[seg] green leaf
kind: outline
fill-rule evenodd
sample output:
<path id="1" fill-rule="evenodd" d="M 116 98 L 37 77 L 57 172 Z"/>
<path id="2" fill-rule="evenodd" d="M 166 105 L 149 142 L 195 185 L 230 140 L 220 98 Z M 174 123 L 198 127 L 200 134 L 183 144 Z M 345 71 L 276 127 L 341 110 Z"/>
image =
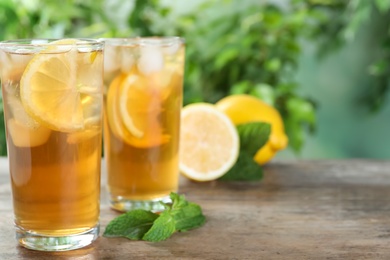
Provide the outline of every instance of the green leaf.
<path id="1" fill-rule="evenodd" d="M 158 218 L 155 221 L 150 229 L 142 238 L 144 240 L 152 242 L 157 242 L 165 240 L 171 236 L 176 230 L 176 225 L 175 220 L 172 216 L 169 210 L 165 210 L 167 211 L 162 212 Z"/>
<path id="2" fill-rule="evenodd" d="M 196 228 L 201 227 L 205 222 L 205 217 L 202 212 L 202 210 L 200 206 L 194 203 L 188 203 L 188 204 L 179 210 L 172 210 L 171 214 L 175 220 L 176 226 L 175 226 L 177 231 L 185 231 Z"/>
<path id="3" fill-rule="evenodd" d="M 275 92 L 272 86 L 271 86 L 267 84 L 259 83 L 258 85 L 257 83 L 251 91 L 250 94 L 259 98 L 266 103 L 272 106 L 274 106 L 275 100 Z"/>
<path id="4" fill-rule="evenodd" d="M 292 97 L 288 99 L 286 103 L 286 107 L 290 116 L 289 119 L 290 120 L 296 121 L 298 123 L 307 123 L 312 131 L 313 129 L 314 131 L 314 127 L 316 119 L 315 114 L 315 110 L 314 106 L 310 101 L 306 100 L 296 97 Z"/>
<path id="5" fill-rule="evenodd" d="M 253 181 L 260 180 L 263 175 L 262 168 L 255 162 L 253 158 L 259 149 L 268 141 L 271 130 L 271 125 L 267 123 L 261 122 L 252 122 L 250 123 L 242 124 L 237 126 L 237 128 L 240 140 L 240 151 L 239 156 L 234 166 L 224 175 L 219 179 L 225 181 Z"/>
<path id="6" fill-rule="evenodd" d="M 239 135 L 240 143 L 240 153 L 247 153 L 248 155 L 253 157 L 262 146 L 268 141 L 271 130 L 271 125 L 267 123 L 261 122 L 252 122 L 250 123 L 237 125 L 237 130 Z"/>
<path id="7" fill-rule="evenodd" d="M 108 237 L 125 237 L 132 240 L 140 240 L 148 230 L 152 227 L 153 223 L 160 215 L 145 210 L 139 209 L 137 210 L 133 210 L 119 216 L 111 221 L 107 226 L 104 232 L 103 236 Z"/>
<path id="8" fill-rule="evenodd" d="M 290 146 L 298 153 L 301 149 L 303 144 L 304 136 L 303 130 L 300 123 L 296 121 L 292 116 L 285 121 L 285 125 L 286 131 L 288 135 L 289 141 Z"/>
<path id="9" fill-rule="evenodd" d="M 231 48 L 227 49 L 218 54 L 218 55 L 215 62 L 215 68 L 218 69 L 222 68 L 224 66 L 229 62 L 236 58 L 239 54 L 239 50 L 236 48 Z"/>
<path id="10" fill-rule="evenodd" d="M 376 5 L 380 12 L 384 13 L 390 10 L 390 1 L 388 0 L 375 0 Z"/>
<path id="11" fill-rule="evenodd" d="M 374 76 L 381 76 L 385 74 L 388 70 L 390 66 L 390 63 L 385 59 L 384 59 L 376 61 L 373 65 L 372 63 L 368 68 L 370 74 Z"/>
<path id="12" fill-rule="evenodd" d="M 241 152 L 237 161 L 233 167 L 224 175 L 218 180 L 229 181 L 254 181 L 261 180 L 263 176 L 263 171 L 261 167 L 253 160 L 253 156 L 248 155 L 247 153 L 243 152 L 242 154 Z"/>
<path id="13" fill-rule="evenodd" d="M 202 226 L 205 222 L 205 218 L 199 205 L 187 201 L 184 195 L 179 195 L 173 192 L 169 195 L 173 203 L 164 203 L 165 210 L 160 215 L 141 209 L 131 211 L 121 215 L 110 222 L 107 226 L 103 236 L 108 237 L 125 237 L 134 240 L 144 240 L 152 242 L 156 242 L 165 240 L 171 236 L 175 231 L 185 231 Z"/>
<path id="14" fill-rule="evenodd" d="M 274 59 L 271 59 L 267 61 L 266 60 L 265 66 L 266 70 L 270 71 L 271 72 L 276 72 L 280 70 L 282 63 L 281 65 L 281 60 L 277 58 L 272 58 Z"/>
<path id="15" fill-rule="evenodd" d="M 188 205 L 188 201 L 186 200 L 184 195 L 180 195 L 176 193 L 172 192 L 171 191 L 170 197 L 172 201 L 172 206 L 170 207 L 174 210 L 175 209 L 180 209 L 180 208 Z"/>
<path id="16" fill-rule="evenodd" d="M 230 94 L 241 94 L 248 93 L 252 86 L 251 82 L 247 81 L 241 81 L 233 85 L 230 89 Z"/>
<path id="17" fill-rule="evenodd" d="M 169 195 L 172 201 L 172 206 L 170 210 L 170 213 L 173 217 L 175 221 L 176 225 L 176 231 L 184 231 L 196 228 L 202 226 L 205 221 L 205 217 L 202 212 L 200 206 L 194 203 L 191 203 L 186 200 L 184 195 L 179 195 L 173 192 Z"/>

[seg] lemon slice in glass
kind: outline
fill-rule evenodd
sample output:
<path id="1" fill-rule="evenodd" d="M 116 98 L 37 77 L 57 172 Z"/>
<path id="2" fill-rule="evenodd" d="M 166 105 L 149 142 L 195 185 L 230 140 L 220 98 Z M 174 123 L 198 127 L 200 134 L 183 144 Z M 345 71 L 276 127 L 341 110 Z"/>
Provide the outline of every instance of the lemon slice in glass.
<path id="1" fill-rule="evenodd" d="M 109 126 L 116 137 L 122 139 L 129 145 L 140 148 L 147 148 L 161 145 L 170 141 L 170 135 L 164 132 L 160 117 L 163 111 L 163 104 L 165 97 L 164 92 L 149 80 L 141 75 L 137 71 L 133 71 L 127 74 L 120 74 L 114 79 L 109 88 L 107 95 L 107 115 Z"/>
<path id="2" fill-rule="evenodd" d="M 44 50 L 34 56 L 27 66 L 22 76 L 20 83 L 20 95 L 23 106 L 29 115 L 39 123 L 51 129 L 64 132 L 73 132 L 84 128 L 84 114 L 82 90 L 77 83 L 78 52 L 76 45 L 77 39 L 66 39 L 53 42 Z"/>

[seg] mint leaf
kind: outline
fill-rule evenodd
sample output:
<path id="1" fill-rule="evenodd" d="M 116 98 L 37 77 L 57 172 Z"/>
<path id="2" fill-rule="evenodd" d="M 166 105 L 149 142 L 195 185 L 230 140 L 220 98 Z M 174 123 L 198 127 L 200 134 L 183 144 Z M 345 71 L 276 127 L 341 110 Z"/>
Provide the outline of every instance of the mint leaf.
<path id="1" fill-rule="evenodd" d="M 219 180 L 228 181 L 254 181 L 261 180 L 263 176 L 263 171 L 261 167 L 253 160 L 253 156 L 251 156 L 247 153 L 243 152 L 241 152 L 235 164 L 227 173 L 222 176 Z"/>
<path id="2" fill-rule="evenodd" d="M 162 203 L 166 209 L 160 215 L 141 209 L 130 211 L 121 215 L 110 222 L 107 226 L 103 236 L 108 237 L 125 237 L 134 240 L 144 240 L 154 242 L 162 241 L 168 239 L 175 231 L 185 231 L 202 226 L 205 222 L 205 217 L 200 206 L 186 200 L 184 195 L 179 195 L 173 192 L 169 195 L 173 203 Z"/>
<path id="3" fill-rule="evenodd" d="M 171 213 L 175 221 L 176 225 L 176 230 L 182 232 L 187 231 L 191 229 L 197 228 L 201 226 L 205 223 L 205 217 L 202 212 L 200 206 L 194 203 L 188 203 L 187 205 L 183 207 L 179 210 L 172 210 L 172 212 Z"/>
<path id="4" fill-rule="evenodd" d="M 205 218 L 199 205 L 187 201 L 184 195 L 179 195 L 175 193 L 170 193 L 170 197 L 172 201 L 172 206 L 170 212 L 176 223 L 176 231 L 185 231 L 196 228 L 202 226 L 205 221 Z"/>
<path id="5" fill-rule="evenodd" d="M 175 226 L 176 226 L 174 218 L 173 218 L 170 213 L 168 209 L 167 211 L 162 212 L 158 218 L 155 221 L 150 229 L 142 238 L 144 240 L 152 242 L 157 242 L 165 240 L 168 238 L 176 231 Z"/>
<path id="6" fill-rule="evenodd" d="M 268 141 L 271 131 L 271 125 L 267 123 L 261 122 L 252 122 L 249 123 L 237 125 L 237 130 L 239 135 L 240 143 L 240 153 L 244 152 L 248 154 L 253 157 L 260 148 Z"/>
<path id="7" fill-rule="evenodd" d="M 138 210 L 133 210 L 123 214 L 119 216 L 110 222 L 107 226 L 102 236 L 109 237 L 125 237 L 132 240 L 140 240 L 144 235 L 152 226 L 154 222 L 160 215 L 141 209 L 136 209 Z"/>
<path id="8" fill-rule="evenodd" d="M 177 193 L 171 192 L 170 197 L 172 201 L 172 205 L 171 208 L 174 209 L 180 208 L 185 206 L 188 205 L 188 201 L 186 200 L 184 195 L 178 195 Z"/>
<path id="9" fill-rule="evenodd" d="M 172 203 L 170 207 L 166 207 L 166 209 L 153 224 L 152 228 L 144 235 L 143 240 L 154 242 L 162 241 L 170 237 L 174 232 L 178 231 L 182 232 L 202 226 L 205 222 L 205 218 L 199 205 L 187 201 L 184 195 L 179 195 L 172 192 L 170 196 Z"/>
<path id="10" fill-rule="evenodd" d="M 250 123 L 237 125 L 237 129 L 240 140 L 240 151 L 239 156 L 235 164 L 227 173 L 222 176 L 219 180 L 228 181 L 254 181 L 262 179 L 263 175 L 262 168 L 255 162 L 253 158 L 259 149 L 264 146 L 268 140 L 270 135 L 271 129 L 271 125 L 267 123 L 261 122 L 252 122 Z"/>

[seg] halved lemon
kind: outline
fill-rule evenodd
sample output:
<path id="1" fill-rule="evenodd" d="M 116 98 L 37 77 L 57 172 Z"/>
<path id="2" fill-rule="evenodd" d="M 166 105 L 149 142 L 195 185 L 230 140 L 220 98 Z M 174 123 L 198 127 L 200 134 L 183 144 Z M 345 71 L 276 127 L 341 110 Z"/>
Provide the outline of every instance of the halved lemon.
<path id="1" fill-rule="evenodd" d="M 285 148 L 288 144 L 288 138 L 285 133 L 283 120 L 278 110 L 275 108 L 267 104 L 263 101 L 253 96 L 243 94 L 238 95 L 231 95 L 222 99 L 215 104 L 216 108 L 225 113 L 230 119 L 236 125 L 252 122 L 265 122 L 271 124 L 271 132 L 268 142 L 261 148 L 260 148 L 254 157 L 254 159 L 258 164 L 263 165 L 272 159 L 277 153 L 279 151 Z"/>
<path id="2" fill-rule="evenodd" d="M 143 76 L 134 69 L 130 73 L 118 75 L 112 82 L 109 87 L 107 95 L 107 117 L 110 128 L 115 136 L 123 140 L 130 145 L 141 148 L 146 148 L 161 145 L 170 141 L 170 135 L 164 132 L 160 118 L 163 111 L 163 104 L 167 96 L 164 89 L 162 89 L 152 81 Z"/>
<path id="3" fill-rule="evenodd" d="M 205 103 L 195 103 L 184 107 L 182 111 L 181 124 L 180 153 L 180 164 L 179 162 L 180 172 L 185 176 L 196 181 L 208 181 L 217 179 L 226 173 L 234 164 L 238 158 L 239 150 L 239 137 L 236 128 L 227 116 L 212 105 Z"/>
<path id="4" fill-rule="evenodd" d="M 79 52 L 75 46 L 71 46 L 76 44 L 77 40 L 73 39 L 65 39 L 53 43 L 44 50 L 34 56 L 27 66 L 22 76 L 20 83 L 20 94 L 23 107 L 32 118 L 41 124 L 51 129 L 66 132 L 71 132 L 83 129 L 84 125 L 85 115 L 89 114 L 85 99 L 95 98 L 98 103 L 100 102 L 99 91 L 101 89 L 95 88 L 92 92 L 90 87 L 80 83 L 78 79 L 78 68 L 80 61 L 80 57 L 85 55 L 85 53 Z M 90 59 L 89 62 L 94 62 L 94 59 Z"/>

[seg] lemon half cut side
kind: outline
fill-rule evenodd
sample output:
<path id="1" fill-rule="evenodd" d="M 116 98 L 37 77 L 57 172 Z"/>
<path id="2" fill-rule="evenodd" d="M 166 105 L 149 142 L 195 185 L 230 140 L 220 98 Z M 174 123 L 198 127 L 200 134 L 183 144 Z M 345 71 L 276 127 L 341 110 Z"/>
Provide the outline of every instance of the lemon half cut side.
<path id="1" fill-rule="evenodd" d="M 196 103 L 183 107 L 181 121 L 180 158 L 179 168 L 182 174 L 190 179 L 197 181 L 209 181 L 217 179 L 226 173 L 234 164 L 238 158 L 239 150 L 239 137 L 236 128 L 227 116 L 222 112 L 216 109 L 213 105 L 205 103 Z"/>

